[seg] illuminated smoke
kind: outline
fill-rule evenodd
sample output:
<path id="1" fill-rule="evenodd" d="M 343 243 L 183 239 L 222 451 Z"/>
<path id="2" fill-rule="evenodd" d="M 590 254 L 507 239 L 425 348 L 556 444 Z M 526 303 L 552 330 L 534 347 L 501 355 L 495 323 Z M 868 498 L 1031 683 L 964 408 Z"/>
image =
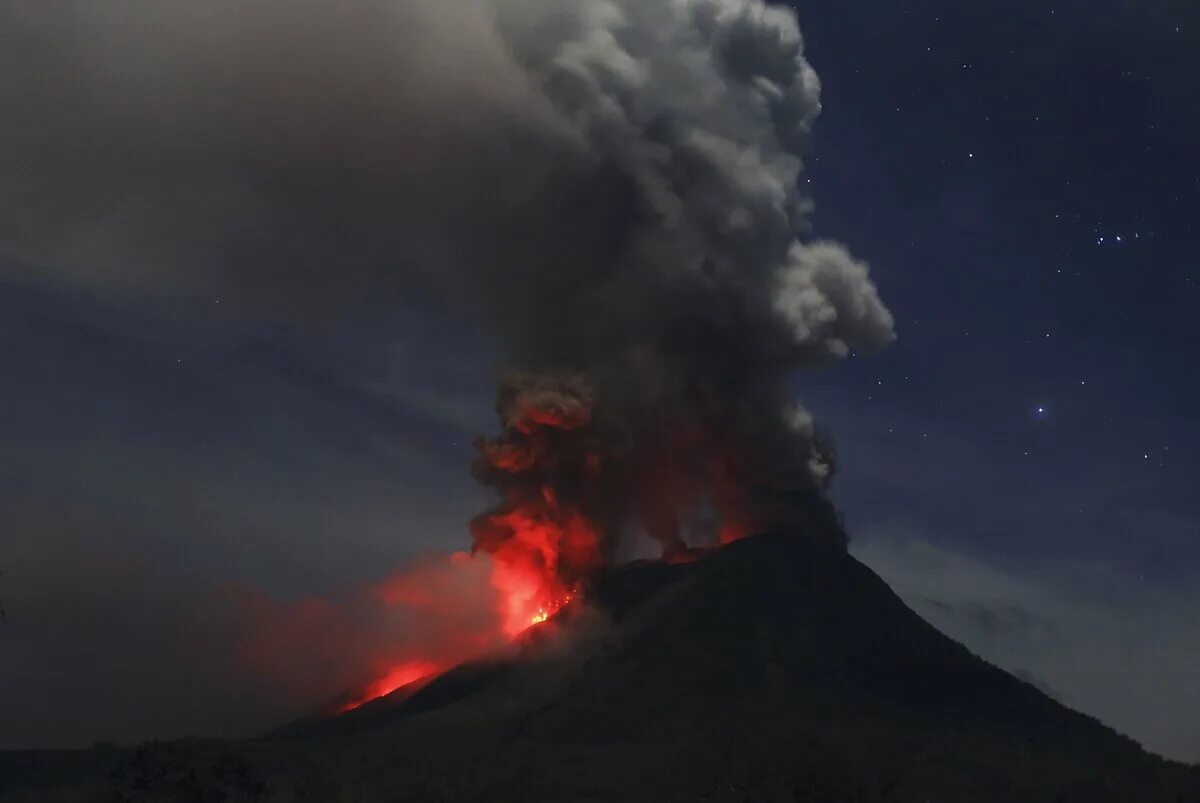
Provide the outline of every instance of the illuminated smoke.
<path id="1" fill-rule="evenodd" d="M 502 595 L 503 631 L 510 636 L 546 618 L 571 597 L 580 583 L 603 565 L 604 516 L 611 510 L 611 479 L 608 465 L 613 461 L 612 444 L 606 441 L 592 415 L 591 389 L 579 378 L 524 377 L 510 379 L 501 385 L 498 410 L 505 429 L 497 440 L 478 440 L 475 473 L 481 481 L 496 488 L 503 498 L 497 508 L 476 518 L 470 526 L 476 549 L 484 551 L 493 558 L 492 583 Z"/>
<path id="2" fill-rule="evenodd" d="M 537 565 L 569 587 L 614 552 L 614 541 L 633 529 L 657 539 L 670 559 L 688 555 L 688 541 L 725 542 L 794 519 L 818 501 L 835 468 L 832 450 L 788 388 L 794 370 L 885 344 L 892 339 L 892 320 L 862 265 L 837 243 L 801 240 L 811 203 L 798 190 L 809 134 L 820 109 L 818 78 L 803 57 L 802 40 L 792 12 L 751 0 L 531 0 L 494 3 L 500 33 L 520 66 L 582 147 L 582 158 L 547 186 L 587 200 L 569 214 L 587 215 L 580 251 L 552 252 L 521 270 L 518 281 L 488 287 L 481 314 L 499 331 L 506 366 L 533 373 L 502 385 L 499 397 L 501 437 L 481 445 L 481 479 L 501 492 L 501 507 L 474 522 L 475 545 L 504 563 L 511 550 L 523 566 Z M 708 512 L 710 532 L 692 532 L 687 523 Z M 570 556 L 554 547 L 568 543 L 581 552 Z"/>
<path id="3" fill-rule="evenodd" d="M 443 668 L 432 662 L 423 660 L 410 660 L 394 666 L 382 677 L 366 686 L 361 695 L 344 704 L 338 708 L 337 713 L 344 713 L 355 709 L 366 703 L 389 694 L 399 689 L 439 673 Z"/>

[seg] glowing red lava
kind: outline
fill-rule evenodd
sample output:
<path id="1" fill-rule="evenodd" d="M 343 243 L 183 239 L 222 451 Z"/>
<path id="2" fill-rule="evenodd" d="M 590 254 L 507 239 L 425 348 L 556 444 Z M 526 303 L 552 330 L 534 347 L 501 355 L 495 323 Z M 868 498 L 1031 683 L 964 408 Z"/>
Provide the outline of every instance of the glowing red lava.
<path id="1" fill-rule="evenodd" d="M 500 632 L 507 638 L 514 638 L 533 624 L 546 621 L 572 598 L 573 590 L 563 585 L 556 568 L 563 559 L 579 563 L 599 563 L 596 535 L 579 515 L 569 515 L 560 520 L 542 511 L 522 509 L 496 517 L 513 535 L 497 547 L 493 556 L 491 584 L 498 593 L 498 611 Z"/>
<path id="2" fill-rule="evenodd" d="M 525 537 L 515 539 L 492 559 L 491 583 L 495 591 L 494 623 L 491 635 L 481 639 L 480 650 L 485 649 L 487 644 L 498 645 L 515 638 L 532 626 L 546 622 L 572 601 L 575 590 L 564 588 L 553 572 L 554 559 L 546 560 L 548 551 L 556 551 L 563 536 L 561 532 L 550 533 L 548 524 L 544 521 L 537 524 L 526 522 Z M 446 660 L 416 659 L 397 664 L 382 677 L 363 688 L 353 700 L 339 708 L 335 713 L 346 713 L 411 683 L 442 673 L 459 662 Z M 398 582 L 382 590 L 389 601 L 419 609 L 434 610 L 441 601 L 427 596 L 429 589 L 407 588 Z M 458 650 L 458 660 L 471 657 L 469 651 Z"/>
<path id="3" fill-rule="evenodd" d="M 574 595 L 573 593 L 569 593 L 558 599 L 549 601 L 538 609 L 530 618 L 529 622 L 529 626 L 531 626 L 542 623 L 548 620 L 556 614 L 563 608 L 570 603 Z"/>
<path id="4" fill-rule="evenodd" d="M 405 662 L 394 667 L 383 677 L 369 684 L 363 691 L 361 697 L 344 705 L 336 713 L 342 713 L 353 710 L 370 701 L 385 696 L 402 687 L 439 673 L 443 670 L 437 665 L 429 661 L 415 660 Z"/>

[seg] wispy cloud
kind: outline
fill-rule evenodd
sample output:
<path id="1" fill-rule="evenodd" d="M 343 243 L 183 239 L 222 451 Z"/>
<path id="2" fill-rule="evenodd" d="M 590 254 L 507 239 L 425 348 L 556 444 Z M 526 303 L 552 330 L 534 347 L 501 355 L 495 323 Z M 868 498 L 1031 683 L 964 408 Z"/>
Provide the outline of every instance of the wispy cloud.
<path id="1" fill-rule="evenodd" d="M 920 527 L 897 524 L 861 531 L 852 546 L 855 554 L 888 581 L 902 598 L 927 620 L 986 659 L 1038 685 L 1068 705 L 1096 717 L 1143 743 L 1148 749 L 1179 760 L 1200 763 L 1200 686 L 1194 672 L 1200 649 L 1200 582 L 1152 585 L 1112 566 L 1083 560 L 1035 567 L 1002 566 L 936 544 L 918 535 Z"/>

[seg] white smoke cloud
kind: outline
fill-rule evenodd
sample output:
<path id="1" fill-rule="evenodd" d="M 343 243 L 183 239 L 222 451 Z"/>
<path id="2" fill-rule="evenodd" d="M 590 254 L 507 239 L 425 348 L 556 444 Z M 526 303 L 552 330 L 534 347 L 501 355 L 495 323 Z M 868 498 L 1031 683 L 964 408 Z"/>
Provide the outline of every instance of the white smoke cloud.
<path id="1" fill-rule="evenodd" d="M 792 328 L 796 341 L 801 344 L 814 343 L 831 357 L 845 357 L 852 349 L 871 350 L 884 346 L 894 338 L 893 319 L 870 280 L 867 266 L 855 260 L 840 244 L 817 242 L 810 245 L 795 245 L 790 252 L 788 261 L 780 273 L 774 308 Z"/>

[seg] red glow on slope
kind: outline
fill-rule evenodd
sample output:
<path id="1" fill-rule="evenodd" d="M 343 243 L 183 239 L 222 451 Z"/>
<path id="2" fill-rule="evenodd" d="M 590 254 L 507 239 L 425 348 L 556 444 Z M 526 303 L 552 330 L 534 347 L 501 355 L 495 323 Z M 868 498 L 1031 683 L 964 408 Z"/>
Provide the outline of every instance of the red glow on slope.
<path id="1" fill-rule="evenodd" d="M 571 601 L 576 593 L 561 582 L 556 571 L 561 556 L 568 553 L 573 565 L 599 565 L 598 537 L 579 515 L 564 515 L 561 525 L 549 512 L 551 508 L 538 505 L 531 509 L 512 511 L 502 516 L 502 524 L 512 528 L 514 534 L 491 556 L 490 583 L 493 589 L 488 626 L 473 634 L 459 633 L 443 634 L 440 657 L 413 658 L 394 665 L 384 676 L 367 685 L 335 713 L 346 713 L 415 682 L 428 679 L 462 662 L 519 636 L 530 627 L 548 621 Z M 443 614 L 456 603 L 455 571 L 467 571 L 474 559 L 457 552 L 448 562 L 418 575 L 399 575 L 376 588 L 377 597 L 389 605 L 405 607 L 424 616 Z"/>
<path id="2" fill-rule="evenodd" d="M 558 570 L 561 560 L 573 567 L 600 565 L 599 537 L 581 516 L 571 513 L 556 517 L 551 506 L 530 505 L 494 517 L 493 523 L 510 531 L 512 535 L 501 543 L 493 554 L 492 585 L 499 594 L 498 611 L 501 633 L 511 639 L 532 625 L 547 620 L 572 598 L 572 590 L 564 585 Z"/>
<path id="3" fill-rule="evenodd" d="M 364 689 L 361 697 L 341 707 L 337 713 L 342 713 L 353 710 L 368 702 L 387 695 L 400 688 L 439 673 L 442 669 L 432 662 L 417 660 L 405 662 L 394 667 L 383 677 L 370 684 Z"/>
<path id="4" fill-rule="evenodd" d="M 529 624 L 530 626 L 543 623 L 555 615 L 560 610 L 569 604 L 574 597 L 574 593 L 570 593 L 560 599 L 554 600 L 541 607 L 531 616 Z"/>
<path id="5" fill-rule="evenodd" d="M 757 531 L 753 526 L 738 520 L 728 520 L 722 524 L 719 533 L 719 537 L 721 545 L 726 545 L 750 536 Z"/>

